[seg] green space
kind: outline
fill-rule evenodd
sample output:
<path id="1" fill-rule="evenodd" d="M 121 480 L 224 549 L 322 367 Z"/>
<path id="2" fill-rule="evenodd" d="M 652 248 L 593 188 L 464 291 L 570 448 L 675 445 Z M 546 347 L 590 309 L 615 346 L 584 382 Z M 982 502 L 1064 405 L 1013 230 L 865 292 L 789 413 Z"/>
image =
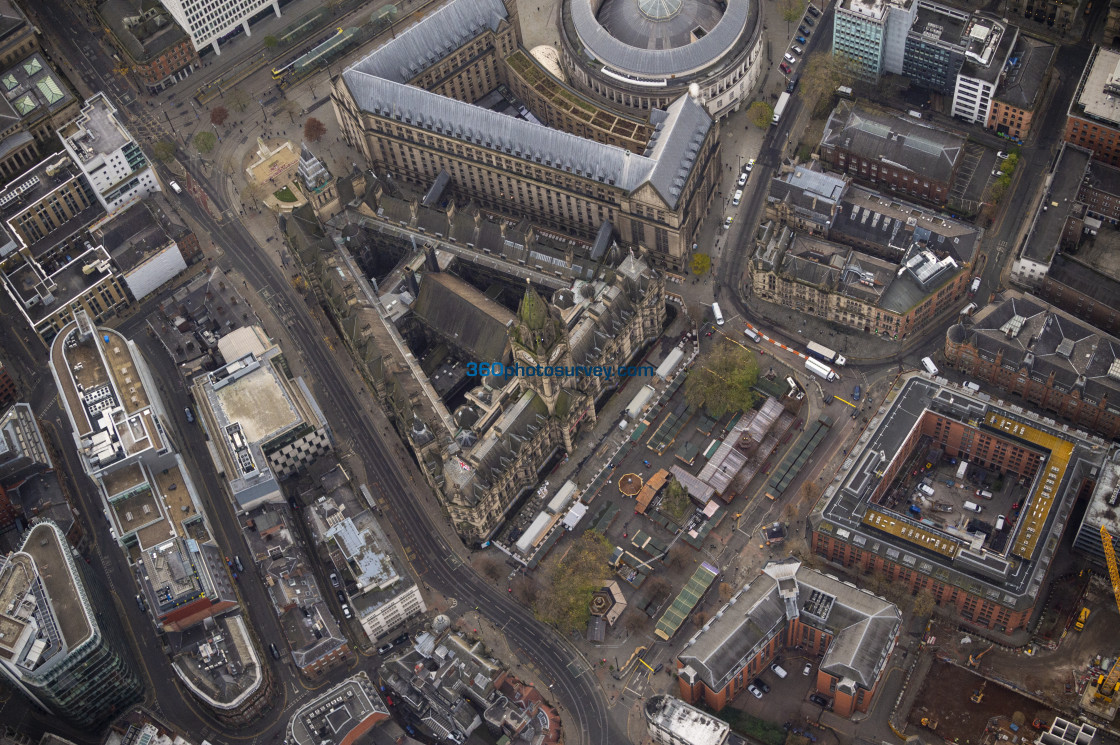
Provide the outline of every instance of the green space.
<path id="1" fill-rule="evenodd" d="M 782 726 L 764 720 L 749 714 L 741 710 L 726 707 L 715 715 L 728 723 L 733 731 L 741 735 L 764 745 L 782 745 L 786 742 L 787 734 Z"/>
<path id="2" fill-rule="evenodd" d="M 297 201 L 297 198 L 288 186 L 285 186 L 275 192 L 274 195 L 278 201 L 286 203 L 293 203 Z"/>
<path id="3" fill-rule="evenodd" d="M 711 267 L 711 260 L 710 255 L 699 253 L 693 255 L 691 262 L 691 271 L 696 275 L 702 275 L 708 272 Z"/>

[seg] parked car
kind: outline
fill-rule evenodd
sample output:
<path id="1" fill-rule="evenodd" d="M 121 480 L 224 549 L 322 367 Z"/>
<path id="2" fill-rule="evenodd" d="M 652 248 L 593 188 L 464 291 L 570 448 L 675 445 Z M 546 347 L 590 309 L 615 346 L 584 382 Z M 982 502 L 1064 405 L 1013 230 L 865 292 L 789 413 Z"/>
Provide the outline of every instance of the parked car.
<path id="1" fill-rule="evenodd" d="M 752 683 L 764 693 L 769 693 L 771 689 L 759 676 L 753 679 Z"/>
<path id="2" fill-rule="evenodd" d="M 787 677 L 787 672 L 779 664 L 775 662 L 770 665 L 771 671 L 775 673 L 779 678 L 783 679 Z"/>
<path id="3" fill-rule="evenodd" d="M 787 63 L 783 62 L 779 66 L 781 72 L 788 75 L 791 71 L 790 67 Z"/>
<path id="4" fill-rule="evenodd" d="M 808 5 L 808 11 L 814 18 L 818 18 L 821 13 L 814 5 Z"/>
<path id="5" fill-rule="evenodd" d="M 169 185 L 175 194 L 182 194 L 182 189 L 178 183 L 173 180 L 169 180 Z"/>
<path id="6" fill-rule="evenodd" d="M 803 668 L 802 672 L 803 676 L 810 676 L 812 668 L 812 663 L 806 663 Z"/>
<path id="7" fill-rule="evenodd" d="M 733 221 L 733 216 L 726 216 L 723 226 L 724 230 L 729 229 Z"/>
<path id="8" fill-rule="evenodd" d="M 816 693 L 814 693 L 809 696 L 809 700 L 814 703 L 824 708 L 830 708 L 830 702 L 828 698 Z"/>
<path id="9" fill-rule="evenodd" d="M 1004 151 L 998 151 L 996 155 L 997 159 L 1003 160 L 1007 159 L 1008 155 L 1008 153 Z"/>
<path id="10" fill-rule="evenodd" d="M 409 636 L 407 632 L 403 633 L 394 639 L 392 641 L 393 646 L 398 646 L 405 643 L 409 640 Z"/>
<path id="11" fill-rule="evenodd" d="M 346 619 L 352 619 L 353 615 L 349 605 L 344 603 L 341 607 L 343 614 Z"/>
<path id="12" fill-rule="evenodd" d="M 188 423 L 194 423 L 195 419 L 192 411 L 190 407 L 185 407 L 184 412 L 186 419 Z"/>
<path id="13" fill-rule="evenodd" d="M 856 384 L 853 389 L 853 400 L 859 402 L 861 395 L 861 385 Z"/>
<path id="14" fill-rule="evenodd" d="M 804 53 L 802 48 L 796 45 L 791 45 L 791 50 L 794 54 L 799 55 L 803 55 Z"/>
<path id="15" fill-rule="evenodd" d="M 752 683 L 748 687 L 748 691 L 754 696 L 759 699 L 761 699 L 763 695 L 761 691 L 756 687 Z"/>
<path id="16" fill-rule="evenodd" d="M 756 162 L 756 158 L 750 158 L 747 163 L 745 170 L 748 174 L 751 172 Z"/>
<path id="17" fill-rule="evenodd" d="M 331 573 L 329 577 L 332 587 L 337 588 L 341 587 L 337 573 Z"/>
<path id="18" fill-rule="evenodd" d="M 811 27 L 815 26 L 815 22 L 810 16 L 806 16 L 802 19 L 807 26 Z"/>
<path id="19" fill-rule="evenodd" d="M 784 56 L 785 61 L 791 65 L 796 64 L 797 58 L 791 54 L 787 52 Z"/>
<path id="20" fill-rule="evenodd" d="M 786 86 L 786 92 L 791 94 L 795 92 L 796 89 L 799 82 L 799 76 L 792 76 Z"/>
<path id="21" fill-rule="evenodd" d="M 237 572 L 242 573 L 244 572 L 244 568 L 240 557 L 235 555 L 234 558 L 234 564 L 236 568 Z"/>
<path id="22" fill-rule="evenodd" d="M 745 186 L 749 177 L 749 172 L 744 171 L 740 176 L 737 183 L 738 187 L 742 187 Z"/>
<path id="23" fill-rule="evenodd" d="M 138 594 L 135 597 L 139 609 L 142 613 L 146 613 L 147 607 L 142 595 Z"/>
<path id="24" fill-rule="evenodd" d="M 383 655 L 392 650 L 393 648 L 393 643 L 388 643 L 378 647 L 377 652 L 379 655 Z"/>
<path id="25" fill-rule="evenodd" d="M 811 31 L 804 25 L 800 25 L 798 29 L 799 33 L 804 37 L 808 37 L 811 36 Z"/>
<path id="26" fill-rule="evenodd" d="M 345 603 L 347 600 L 346 593 L 340 589 L 336 591 L 336 595 L 340 603 Z"/>
<path id="27" fill-rule="evenodd" d="M 1000 177 L 1005 174 L 1002 170 L 998 169 L 994 169 L 991 175 L 994 177 Z"/>
<path id="28" fill-rule="evenodd" d="M 732 205 L 736 207 L 740 205 L 743 194 L 743 189 L 737 189 L 734 194 L 732 201 Z"/>
<path id="29" fill-rule="evenodd" d="M 795 36 L 795 41 L 799 44 L 806 44 L 808 39 L 804 36 L 800 36 L 800 35 L 796 37 Z"/>

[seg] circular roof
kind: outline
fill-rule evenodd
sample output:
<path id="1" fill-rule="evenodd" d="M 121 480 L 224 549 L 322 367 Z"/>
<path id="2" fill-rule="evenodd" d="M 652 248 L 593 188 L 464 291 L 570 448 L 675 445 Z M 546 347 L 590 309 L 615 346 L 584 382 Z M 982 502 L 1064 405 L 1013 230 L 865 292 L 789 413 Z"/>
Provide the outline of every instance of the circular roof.
<path id="1" fill-rule="evenodd" d="M 673 49 L 685 46 L 710 33 L 724 15 L 722 5 L 712 0 L 604 0 L 599 9 L 598 21 L 610 35 L 628 45 L 642 49 L 656 50 Z"/>

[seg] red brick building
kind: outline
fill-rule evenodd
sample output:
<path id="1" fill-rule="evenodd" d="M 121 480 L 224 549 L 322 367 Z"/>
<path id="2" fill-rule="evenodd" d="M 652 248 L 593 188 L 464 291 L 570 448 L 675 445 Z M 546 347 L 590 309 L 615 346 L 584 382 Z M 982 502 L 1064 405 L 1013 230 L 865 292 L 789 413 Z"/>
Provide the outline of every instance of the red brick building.
<path id="1" fill-rule="evenodd" d="M 820 659 L 811 661 L 815 691 L 832 699 L 832 712 L 845 717 L 869 710 L 897 638 L 901 622 L 900 610 L 888 601 L 836 579 L 803 567 L 795 558 L 769 562 L 755 580 L 741 589 L 685 646 L 677 660 L 680 695 L 688 703 L 702 703 L 717 712 L 737 696 L 787 649 L 797 648 L 797 660 L 787 664 L 802 667 L 804 656 Z M 800 672 L 786 666 L 787 675 Z"/>
<path id="2" fill-rule="evenodd" d="M 965 140 L 963 136 L 923 124 L 913 118 L 864 106 L 852 101 L 841 101 L 826 124 L 820 147 L 820 158 L 832 169 L 865 183 L 934 204 L 942 204 L 947 201 L 957 170 L 963 158 Z"/>
<path id="3" fill-rule="evenodd" d="M 1045 302 L 1030 295 L 1015 292 L 1006 294 L 1002 302 L 981 312 L 970 327 L 954 326 L 947 331 L 945 352 L 946 360 L 972 377 L 989 382 L 1001 390 L 1019 396 L 1030 409 L 1048 410 L 1106 438 L 1120 437 L 1120 380 L 1113 376 L 1114 349 L 1120 353 L 1120 339 L 1106 335 L 1071 314 L 1049 308 Z"/>
<path id="4" fill-rule="evenodd" d="M 1002 73 L 1002 79 L 993 98 L 986 126 L 989 130 L 1016 140 L 1024 140 L 1030 132 L 1034 114 L 1040 103 L 1055 52 L 1055 46 L 1020 33 L 1016 40 L 1016 45 L 1010 56 L 1015 63 Z"/>
<path id="5" fill-rule="evenodd" d="M 1120 89 L 1113 80 L 1114 72 L 1120 62 L 1120 52 L 1097 46 L 1091 55 L 1070 105 L 1064 136 L 1064 140 L 1092 151 L 1094 158 L 1111 166 L 1120 166 L 1120 111 L 1114 104 L 1115 97 L 1120 94 Z"/>
<path id="6" fill-rule="evenodd" d="M 110 36 L 119 50 L 120 64 L 124 71 L 133 73 L 150 94 L 158 93 L 190 75 L 201 64 L 198 54 L 187 35 L 173 17 L 159 3 L 144 3 L 139 0 L 109 0 L 98 5 L 97 12 L 111 32 Z"/>

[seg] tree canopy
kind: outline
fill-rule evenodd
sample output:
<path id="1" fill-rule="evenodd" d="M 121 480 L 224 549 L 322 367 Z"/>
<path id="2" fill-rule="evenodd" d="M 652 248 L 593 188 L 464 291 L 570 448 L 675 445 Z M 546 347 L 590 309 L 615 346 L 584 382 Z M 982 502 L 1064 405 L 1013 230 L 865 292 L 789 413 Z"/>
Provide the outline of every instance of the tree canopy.
<path id="1" fill-rule="evenodd" d="M 314 117 L 311 117 L 306 120 L 304 127 L 304 138 L 309 141 L 315 143 L 322 139 L 326 131 L 326 127 L 321 121 Z"/>
<path id="2" fill-rule="evenodd" d="M 695 407 L 703 406 L 711 416 L 718 418 L 731 411 L 745 411 L 753 405 L 756 395 L 753 388 L 758 379 L 759 369 L 756 357 L 750 350 L 728 339 L 724 338 L 696 362 L 689 371 L 685 384 L 685 396 L 689 404 Z"/>
<path id="3" fill-rule="evenodd" d="M 612 548 L 611 544 L 599 531 L 587 530 L 574 542 L 560 560 L 554 564 L 544 578 L 545 590 L 535 599 L 534 612 L 538 619 L 552 625 L 565 634 L 575 630 L 584 631 L 590 617 L 590 602 L 595 591 L 599 589 L 610 570 L 607 564 Z"/>
<path id="4" fill-rule="evenodd" d="M 213 132 L 205 131 L 197 134 L 194 138 L 194 143 L 199 152 L 205 154 L 210 153 L 215 147 L 217 143 L 217 137 Z"/>
<path id="5" fill-rule="evenodd" d="M 223 106 L 218 105 L 213 108 L 210 113 L 210 120 L 212 124 L 219 126 L 225 123 L 229 116 L 229 111 Z"/>
<path id="6" fill-rule="evenodd" d="M 173 141 L 165 140 L 161 140 L 153 145 L 153 156 L 158 160 L 162 162 L 168 162 L 174 159 L 177 150 L 177 146 Z"/>
<path id="7" fill-rule="evenodd" d="M 748 111 L 749 119 L 754 125 L 762 129 L 766 129 L 771 125 L 773 117 L 773 109 L 770 105 L 763 101 L 755 101 L 751 105 Z"/>

